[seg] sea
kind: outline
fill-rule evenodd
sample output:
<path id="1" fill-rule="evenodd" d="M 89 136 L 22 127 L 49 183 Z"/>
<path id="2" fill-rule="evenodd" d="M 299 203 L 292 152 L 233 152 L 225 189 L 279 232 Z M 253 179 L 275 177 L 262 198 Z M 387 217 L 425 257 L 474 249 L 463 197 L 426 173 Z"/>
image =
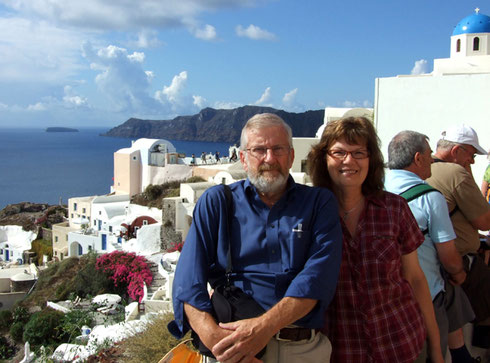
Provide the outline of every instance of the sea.
<path id="1" fill-rule="evenodd" d="M 130 147 L 133 139 L 99 136 L 109 130 L 105 128 L 82 128 L 77 132 L 47 132 L 43 129 L 26 129 L 0 128 L 0 210 L 10 204 L 22 202 L 47 203 L 52 205 L 62 203 L 66 205 L 68 198 L 108 194 L 113 183 L 113 155 L 118 149 Z M 219 151 L 221 155 L 228 156 L 229 143 L 197 142 L 168 140 L 173 144 L 178 152 L 189 156 L 193 153 L 198 157 L 202 152 L 213 153 Z"/>

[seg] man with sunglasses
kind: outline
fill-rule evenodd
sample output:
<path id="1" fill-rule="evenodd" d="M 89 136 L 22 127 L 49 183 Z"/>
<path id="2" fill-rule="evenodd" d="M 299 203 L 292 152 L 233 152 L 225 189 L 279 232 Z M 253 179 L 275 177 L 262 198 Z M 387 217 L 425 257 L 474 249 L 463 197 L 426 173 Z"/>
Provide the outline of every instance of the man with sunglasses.
<path id="1" fill-rule="evenodd" d="M 223 185 L 210 188 L 202 195 L 195 207 L 193 222 L 179 259 L 173 286 L 173 300 L 175 320 L 168 326 L 172 333 L 180 338 L 190 327 L 198 334 L 202 343 L 210 349 L 219 362 L 257 362 L 255 355 L 267 345 L 265 355 L 260 359 L 264 362 L 328 362 L 331 350 L 328 338 L 318 331 L 323 325 L 324 313 L 334 294 L 340 265 L 342 237 L 335 198 L 329 190 L 297 184 L 289 174 L 294 158 L 291 128 L 275 114 L 259 114 L 252 117 L 243 128 L 241 137 L 240 160 L 249 178 L 230 185 L 233 200 L 230 223 L 230 239 L 228 243 L 226 200 Z M 233 265 L 232 283 L 254 298 L 266 311 L 263 315 L 226 324 L 216 323 L 211 314 L 212 308 L 206 286 L 209 281 L 225 273 L 229 243 Z M 213 357 L 204 357 L 204 362 L 216 362 Z"/>
<path id="2" fill-rule="evenodd" d="M 445 197 L 453 226 L 456 235 L 455 244 L 458 251 L 463 257 L 463 261 L 467 275 L 462 287 L 469 299 L 476 316 L 474 323 L 490 325 L 490 270 L 488 266 L 478 253 L 481 245 L 479 234 L 479 230 L 486 231 L 490 230 L 490 206 L 482 195 L 471 173 L 471 165 L 476 155 L 487 155 L 486 149 L 479 145 L 478 136 L 474 129 L 464 124 L 451 127 L 442 133 L 442 137 L 438 142 L 433 164 L 431 168 L 432 176 L 425 181 L 441 192 Z M 473 338 L 473 345 L 478 334 L 476 329 Z M 490 338 L 487 331 L 486 343 L 488 346 Z"/>

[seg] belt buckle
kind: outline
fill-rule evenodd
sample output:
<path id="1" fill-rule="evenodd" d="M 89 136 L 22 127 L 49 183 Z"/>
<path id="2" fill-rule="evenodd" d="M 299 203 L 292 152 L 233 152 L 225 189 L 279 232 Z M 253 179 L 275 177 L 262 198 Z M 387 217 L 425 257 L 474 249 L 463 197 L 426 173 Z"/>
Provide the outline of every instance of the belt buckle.
<path id="1" fill-rule="evenodd" d="M 281 329 L 274 335 L 276 336 L 274 336 L 276 340 L 281 341 L 289 342 L 293 340 L 289 339 L 285 339 L 280 337 Z"/>

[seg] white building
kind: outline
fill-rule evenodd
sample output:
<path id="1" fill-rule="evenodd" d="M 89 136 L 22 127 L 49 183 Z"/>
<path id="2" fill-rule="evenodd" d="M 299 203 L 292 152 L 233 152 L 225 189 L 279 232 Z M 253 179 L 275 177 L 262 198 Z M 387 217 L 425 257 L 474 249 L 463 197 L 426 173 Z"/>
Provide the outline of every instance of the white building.
<path id="1" fill-rule="evenodd" d="M 87 227 L 91 225 L 92 202 L 97 196 L 87 196 L 85 197 L 73 197 L 68 200 L 68 221 L 61 222 L 52 226 L 52 235 L 53 257 L 57 260 L 62 260 L 68 256 L 68 236 L 70 232 L 81 230 L 82 226 Z"/>
<path id="2" fill-rule="evenodd" d="M 0 257 L 2 260 L 7 262 L 12 261 L 18 262 L 20 264 L 24 263 L 24 252 L 31 249 L 31 244 L 37 237 L 36 233 L 29 231 L 24 231 L 22 226 L 12 225 L 0 226 Z"/>
<path id="3" fill-rule="evenodd" d="M 143 192 L 148 185 L 153 184 L 161 184 L 170 181 L 179 180 L 183 180 L 191 176 L 192 172 L 192 168 L 183 161 L 182 156 L 176 153 L 175 148 L 170 142 L 162 139 L 152 139 L 142 138 L 134 141 L 130 148 L 123 148 L 114 153 L 114 184 L 111 190 L 117 194 L 127 194 L 130 196 Z"/>
<path id="4" fill-rule="evenodd" d="M 144 255 L 154 253 L 160 251 L 160 233 L 162 217 L 162 210 L 155 208 L 150 208 L 130 203 L 128 195 L 109 195 L 96 197 L 92 200 L 91 211 L 91 227 L 69 232 L 68 235 L 68 257 L 79 256 L 87 253 L 92 250 L 98 253 L 109 253 L 115 250 L 124 250 L 130 252 L 137 252 Z M 126 228 L 122 224 L 129 226 L 136 220 L 141 220 L 141 224 L 136 227 L 135 237 L 131 236 L 126 238 L 121 236 L 121 232 L 126 232 Z M 144 223 L 145 216 L 152 223 Z"/>
<path id="5" fill-rule="evenodd" d="M 102 231 L 119 233 L 121 224 L 125 222 L 127 209 L 130 203 L 129 199 L 129 195 L 108 195 L 106 196 L 99 196 L 93 199 L 92 204 L 91 228 L 96 231 Z"/>
<path id="6" fill-rule="evenodd" d="M 449 125 L 465 123 L 477 130 L 481 146 L 490 149 L 490 135 L 487 131 L 490 118 L 488 108 L 490 97 L 490 17 L 482 14 L 476 9 L 475 13 L 462 19 L 454 29 L 450 41 L 450 58 L 434 60 L 434 68 L 432 73 L 419 75 L 401 75 L 394 77 L 376 79 L 375 88 L 375 124 L 382 143 L 382 151 L 386 156 L 388 143 L 395 134 L 406 129 L 417 131 L 427 135 L 430 139 L 433 151 L 443 130 Z M 476 157 L 475 164 L 472 168 L 477 184 L 481 182 L 484 171 L 488 162 L 484 156 Z"/>

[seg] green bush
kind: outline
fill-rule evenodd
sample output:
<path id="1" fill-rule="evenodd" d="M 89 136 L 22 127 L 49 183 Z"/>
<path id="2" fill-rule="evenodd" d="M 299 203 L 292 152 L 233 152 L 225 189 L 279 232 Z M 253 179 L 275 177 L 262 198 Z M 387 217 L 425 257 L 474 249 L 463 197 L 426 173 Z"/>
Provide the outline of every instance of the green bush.
<path id="1" fill-rule="evenodd" d="M 88 326 L 92 326 L 93 322 L 93 313 L 88 312 L 80 310 L 74 310 L 65 314 L 62 320 L 61 325 L 61 329 L 66 337 L 67 336 L 70 341 L 81 334 L 81 329 L 84 325 Z"/>
<path id="2" fill-rule="evenodd" d="M 184 182 L 189 183 L 194 183 L 201 182 L 205 182 L 206 180 L 199 176 L 193 176 L 189 178 Z"/>
<path id="3" fill-rule="evenodd" d="M 63 341 L 65 337 L 63 332 L 60 328 L 64 314 L 58 311 L 48 308 L 32 315 L 31 318 L 25 327 L 22 340 L 27 341 L 35 348 L 36 348 L 42 345 L 46 347 L 57 345 Z"/>
<path id="4" fill-rule="evenodd" d="M 83 257 L 87 259 L 85 265 L 78 273 L 73 280 L 71 285 L 69 286 L 69 290 L 74 292 L 77 295 L 81 297 L 85 297 L 89 295 L 94 296 L 105 293 L 125 294 L 125 289 L 115 287 L 112 281 L 103 272 L 96 269 L 97 254 L 93 253 L 89 253 Z"/>
<path id="5" fill-rule="evenodd" d="M 0 337 L 0 359 L 8 359 L 13 357 L 15 353 L 15 347 L 12 346 L 5 337 L 1 336 Z"/>
<path id="6" fill-rule="evenodd" d="M 40 266 L 43 262 L 43 255 L 47 255 L 48 256 L 48 260 L 52 260 L 53 252 L 52 243 L 53 242 L 42 239 L 38 239 L 38 240 L 33 241 L 31 245 L 31 251 L 34 251 L 36 254 L 37 261 Z"/>
<path id="7" fill-rule="evenodd" d="M 11 327 L 9 332 L 12 339 L 16 342 L 22 342 L 23 335 L 24 329 L 24 324 L 21 322 L 15 322 Z"/>
<path id="8" fill-rule="evenodd" d="M 19 322 L 25 324 L 23 323 L 27 323 L 30 317 L 30 315 L 28 311 L 25 307 L 19 306 L 18 306 L 13 310 L 12 315 L 14 324 L 15 323 Z"/>
<path id="9" fill-rule="evenodd" d="M 75 266 L 79 264 L 79 259 L 76 257 L 70 257 L 59 262 L 61 263 L 56 264 L 58 267 L 55 274 L 53 275 L 56 277 L 64 277 L 66 273 L 68 270 L 72 270 Z"/>
<path id="10" fill-rule="evenodd" d="M 149 200 L 154 200 L 160 197 L 164 189 L 163 190 L 162 185 L 157 185 L 149 184 L 145 189 L 144 193 L 145 197 Z"/>
<path id="11" fill-rule="evenodd" d="M 0 312 L 0 329 L 8 329 L 13 321 L 12 314 L 9 310 L 3 310 L 1 311 Z"/>

